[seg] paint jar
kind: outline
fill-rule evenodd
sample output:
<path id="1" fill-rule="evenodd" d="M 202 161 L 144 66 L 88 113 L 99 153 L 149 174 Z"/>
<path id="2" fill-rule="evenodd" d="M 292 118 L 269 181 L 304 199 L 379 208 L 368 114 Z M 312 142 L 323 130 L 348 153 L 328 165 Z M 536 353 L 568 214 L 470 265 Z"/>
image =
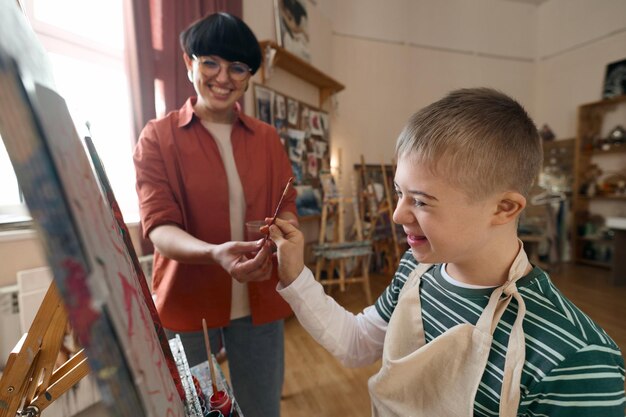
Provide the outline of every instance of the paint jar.
<path id="1" fill-rule="evenodd" d="M 212 410 L 205 414 L 203 415 L 206 417 L 224 417 L 224 415 L 218 410 Z"/>
<path id="2" fill-rule="evenodd" d="M 218 391 L 211 395 L 209 402 L 209 409 L 213 411 L 213 410 L 217 410 L 221 412 L 225 417 L 230 417 L 231 413 L 232 405 L 232 401 L 230 397 L 226 391 Z"/>
<path id="3" fill-rule="evenodd" d="M 260 231 L 261 227 L 266 225 L 265 220 L 255 220 L 251 221 L 247 221 L 245 224 L 245 237 L 247 241 L 253 241 L 261 239 L 266 236 Z"/>

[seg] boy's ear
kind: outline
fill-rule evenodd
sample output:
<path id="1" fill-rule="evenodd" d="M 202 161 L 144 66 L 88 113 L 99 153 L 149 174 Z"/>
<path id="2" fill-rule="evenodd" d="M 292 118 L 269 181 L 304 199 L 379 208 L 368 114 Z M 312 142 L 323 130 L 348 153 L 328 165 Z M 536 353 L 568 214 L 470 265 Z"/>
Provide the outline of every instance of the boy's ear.
<path id="1" fill-rule="evenodd" d="M 526 207 L 526 198 L 517 192 L 504 192 L 501 196 L 497 203 L 496 209 L 494 213 L 493 220 L 493 225 L 502 225 L 516 220 L 521 212 Z"/>

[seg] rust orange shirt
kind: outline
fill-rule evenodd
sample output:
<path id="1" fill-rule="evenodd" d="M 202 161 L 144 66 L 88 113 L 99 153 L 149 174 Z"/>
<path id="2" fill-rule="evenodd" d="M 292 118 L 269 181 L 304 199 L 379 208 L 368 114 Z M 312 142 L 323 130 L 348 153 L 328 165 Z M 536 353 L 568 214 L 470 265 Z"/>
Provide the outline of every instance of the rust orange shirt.
<path id="1" fill-rule="evenodd" d="M 193 112 L 194 97 L 189 99 L 179 110 L 147 123 L 140 135 L 134 154 L 141 219 L 145 237 L 158 225 L 174 224 L 199 239 L 215 245 L 230 241 L 230 221 L 227 177 L 216 142 Z M 224 326 L 230 322 L 231 278 L 218 264 L 204 265 L 183 264 L 165 257 L 155 251 L 153 271 L 153 291 L 157 297 L 155 303 L 164 327 L 176 331 L 197 331 L 202 329 L 202 318 L 206 318 L 208 327 Z M 231 138 L 235 162 L 242 183 L 246 204 L 246 221 L 265 218 L 271 216 L 292 173 L 291 164 L 274 128 L 269 125 L 242 113 L 237 106 Z M 251 318 L 256 325 L 287 317 L 291 312 L 289 306 L 276 292 L 277 268 L 274 264 L 272 279 L 266 281 L 248 283 Z M 292 187 L 285 198 L 282 211 L 296 212 L 295 200 L 296 192 Z"/>

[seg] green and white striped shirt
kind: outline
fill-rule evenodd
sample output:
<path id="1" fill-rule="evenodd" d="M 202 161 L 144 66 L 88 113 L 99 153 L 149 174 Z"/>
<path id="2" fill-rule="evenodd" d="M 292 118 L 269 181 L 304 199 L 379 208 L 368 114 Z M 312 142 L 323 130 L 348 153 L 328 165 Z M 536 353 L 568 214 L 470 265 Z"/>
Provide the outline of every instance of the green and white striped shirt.
<path id="1" fill-rule="evenodd" d="M 525 301 L 527 312 L 523 322 L 526 345 L 526 358 L 521 379 L 521 400 L 517 415 L 530 417 L 541 416 L 559 417 L 564 416 L 584 416 L 621 417 L 625 416 L 624 360 L 618 347 L 605 331 L 580 310 L 557 289 L 543 270 L 535 267 L 528 275 L 517 282 L 519 292 Z M 468 289 L 452 285 L 441 276 L 441 267 L 433 267 L 423 275 L 420 293 L 426 344 L 457 324 L 464 323 L 475 324 L 487 303 L 492 289 Z M 475 416 L 498 416 L 499 401 L 506 348 L 510 330 L 517 314 L 517 303 L 512 300 L 497 326 L 487 365 L 477 392 L 474 407 Z M 388 322 L 396 306 L 399 294 L 407 278 L 418 265 L 409 250 L 404 256 L 391 283 L 375 303 L 376 310 L 383 319 Z"/>

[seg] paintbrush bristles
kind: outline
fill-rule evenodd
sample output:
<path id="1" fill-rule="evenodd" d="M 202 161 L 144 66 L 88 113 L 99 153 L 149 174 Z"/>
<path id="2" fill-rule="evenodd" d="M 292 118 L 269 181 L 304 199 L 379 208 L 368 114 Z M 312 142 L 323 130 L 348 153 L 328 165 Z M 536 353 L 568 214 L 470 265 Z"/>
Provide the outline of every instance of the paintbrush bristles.
<path id="1" fill-rule="evenodd" d="M 280 199 L 273 214 L 273 216 L 268 224 L 268 227 L 274 224 L 282 204 L 290 185 L 291 185 L 294 180 L 294 177 L 290 177 L 284 189 Z M 263 237 L 263 245 L 268 240 L 269 234 Z"/>

